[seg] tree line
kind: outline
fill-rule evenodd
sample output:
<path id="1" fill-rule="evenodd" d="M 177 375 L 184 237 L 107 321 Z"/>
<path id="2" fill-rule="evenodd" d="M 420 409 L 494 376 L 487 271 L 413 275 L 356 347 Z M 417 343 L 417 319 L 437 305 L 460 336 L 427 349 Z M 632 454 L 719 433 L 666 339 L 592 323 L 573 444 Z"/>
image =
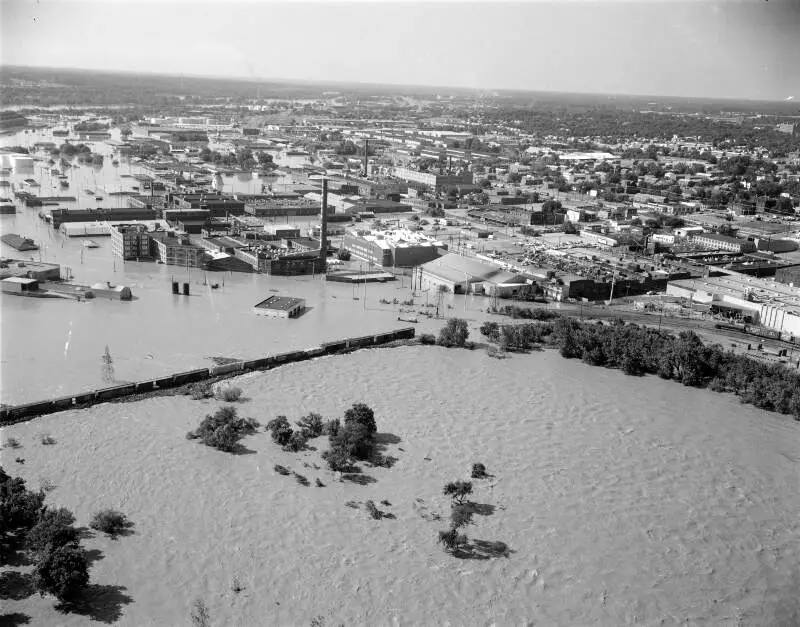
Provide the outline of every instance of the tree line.
<path id="1" fill-rule="evenodd" d="M 537 345 L 556 347 L 564 358 L 580 359 L 591 365 L 620 369 L 628 375 L 654 374 L 664 379 L 677 381 L 683 385 L 736 394 L 742 402 L 766 410 L 794 416 L 794 420 L 800 420 L 800 374 L 780 364 L 766 364 L 724 348 L 718 344 L 705 344 L 693 331 L 683 331 L 677 334 L 616 320 L 611 324 L 582 322 L 572 318 L 561 317 L 555 320 L 512 325 L 487 322 L 480 329 L 483 335 L 506 350 L 525 351 Z"/>

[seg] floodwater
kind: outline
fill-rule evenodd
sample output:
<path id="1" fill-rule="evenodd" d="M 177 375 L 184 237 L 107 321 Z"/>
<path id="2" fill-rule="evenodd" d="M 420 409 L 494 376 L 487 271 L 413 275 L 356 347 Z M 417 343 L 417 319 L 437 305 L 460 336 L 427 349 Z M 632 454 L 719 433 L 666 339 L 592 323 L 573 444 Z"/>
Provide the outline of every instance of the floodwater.
<path id="1" fill-rule="evenodd" d="M 102 246 L 93 250 L 82 247 L 83 237 L 67 238 L 37 217 L 40 209 L 19 206 L 17 215 L 0 216 L 0 231 L 17 233 L 34 239 L 42 250 L 21 252 L 1 243 L 0 256 L 58 263 L 71 269 L 75 283 L 111 282 L 131 287 L 135 298 L 131 303 L 97 299 L 87 302 L 0 296 L 2 344 L 0 388 L 3 402 L 11 404 L 38 400 L 104 386 L 102 356 L 107 345 L 114 361 L 114 372 L 117 382 L 141 380 L 183 370 L 210 366 L 210 356 L 252 358 L 313 346 L 323 341 L 409 326 L 398 320 L 400 304 L 381 305 L 378 300 L 411 299 L 410 280 L 363 286 L 329 283 L 319 277 L 273 277 L 258 274 L 212 273 L 149 262 L 122 262 L 112 256 L 109 237 L 91 237 Z M 60 203 L 65 207 L 125 206 L 125 197 L 108 196 L 108 192 L 129 190 L 135 179 L 120 176 L 144 171 L 122 160 L 118 167 L 111 165 L 111 147 L 99 142 L 94 150 L 105 155 L 103 167 L 76 166 L 67 170 L 71 188 L 61 192 L 45 161 L 35 163 L 32 170 L 12 173 L 7 179 L 17 185 L 25 178 L 36 178 L 42 185 L 33 192 L 41 196 L 72 195 L 78 199 L 73 203 Z M 251 307 L 273 294 L 306 298 L 309 311 L 297 320 L 278 320 L 255 316 Z M 225 177 L 225 192 L 257 192 L 262 182 L 246 174 Z M 2 138 L 2 145 L 32 145 L 35 141 L 64 141 L 46 134 L 21 133 Z M 482 296 L 448 302 L 459 315 L 476 314 L 486 307 Z M 171 280 L 190 283 L 191 297 L 173 295 L 171 291 Z M 99 203 L 83 192 L 86 188 L 99 191 L 105 198 Z M 418 295 L 416 303 L 425 304 L 431 295 Z M 440 322 L 420 326 L 432 330 L 440 327 Z M 315 220 L 292 220 L 301 226 Z M 211 283 L 219 283 L 220 289 L 211 289 Z"/>
<path id="2" fill-rule="evenodd" d="M 74 410 L 7 427 L 3 436 L 19 439 L 26 462 L 13 468 L 33 488 L 46 478 L 56 483 L 47 503 L 72 509 L 81 526 L 101 507 L 119 507 L 135 524 L 133 535 L 113 541 L 95 535 L 85 546 L 101 555 L 90 571 L 94 585 L 122 587 L 119 625 L 185 625 L 191 598 L 205 598 L 215 625 L 308 625 L 315 616 L 325 616 L 325 625 L 493 625 L 797 627 L 800 622 L 800 516 L 798 423 L 742 404 L 732 395 L 688 388 L 653 377 L 635 377 L 561 358 L 555 350 L 494 360 L 481 351 L 449 350 L 436 347 L 399 347 L 328 357 L 235 378 L 247 401 L 236 404 L 240 413 L 264 423 L 280 413 L 293 420 L 312 410 L 333 418 L 357 401 L 368 403 L 397 463 L 391 468 L 364 467 L 365 483 L 338 482 L 320 459 L 324 438 L 312 441 L 315 449 L 296 454 L 282 451 L 263 430 L 242 440 L 249 454 L 232 456 L 186 440 L 183 434 L 220 403 L 177 396 Z M 445 554 L 435 541 L 450 510 L 443 483 L 467 477 L 472 463 L 484 462 L 492 478 L 475 481 L 471 499 L 482 508 L 464 531 L 472 542 L 504 542 L 511 551 L 504 557 L 461 559 Z M 33 624 L 88 625 L 88 616 L 56 614 L 51 598 L 8 599 L 6 611 L 29 615 Z M 377 521 L 344 503 L 370 499 L 397 518 Z M 272 470 L 280 464 L 326 486 L 304 487 Z M 41 433 L 50 434 L 58 444 L 44 447 L 38 441 Z M 246 591 L 230 592 L 234 575 Z"/>

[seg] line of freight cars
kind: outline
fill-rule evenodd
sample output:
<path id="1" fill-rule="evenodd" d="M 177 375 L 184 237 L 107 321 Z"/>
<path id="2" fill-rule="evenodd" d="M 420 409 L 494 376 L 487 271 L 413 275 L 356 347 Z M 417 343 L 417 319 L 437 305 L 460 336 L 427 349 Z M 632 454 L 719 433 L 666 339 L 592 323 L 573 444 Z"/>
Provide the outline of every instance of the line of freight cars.
<path id="1" fill-rule="evenodd" d="M 792 337 L 788 340 L 784 340 L 780 332 L 757 325 L 728 323 L 718 323 L 713 326 L 718 329 L 730 330 L 758 337 L 769 339 L 785 341 L 794 344 L 796 339 Z"/>
<path id="2" fill-rule="evenodd" d="M 9 424 L 33 417 L 69 409 L 86 407 L 98 403 L 133 395 L 197 382 L 221 375 L 271 368 L 282 364 L 302 361 L 344 350 L 378 345 L 400 339 L 412 339 L 416 332 L 412 326 L 395 331 L 325 343 L 320 346 L 302 350 L 289 352 L 252 360 L 241 361 L 178 373 L 147 381 L 124 384 L 38 402 L 0 408 L 0 424 Z"/>

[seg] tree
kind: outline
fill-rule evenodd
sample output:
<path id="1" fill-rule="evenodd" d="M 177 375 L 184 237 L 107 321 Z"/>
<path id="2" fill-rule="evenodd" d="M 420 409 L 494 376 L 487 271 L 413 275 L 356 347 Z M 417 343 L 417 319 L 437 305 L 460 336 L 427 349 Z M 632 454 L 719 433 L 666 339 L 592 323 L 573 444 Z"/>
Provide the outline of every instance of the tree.
<path id="1" fill-rule="evenodd" d="M 774 211 L 777 213 L 788 214 L 793 214 L 795 210 L 791 199 L 786 197 L 782 197 L 778 198 Z"/>
<path id="2" fill-rule="evenodd" d="M 440 531 L 438 539 L 439 543 L 443 545 L 446 551 L 453 552 L 457 551 L 468 542 L 467 535 L 459 534 L 457 529 L 453 528 L 444 531 Z"/>
<path id="3" fill-rule="evenodd" d="M 343 452 L 347 457 L 363 460 L 368 459 L 372 453 L 372 435 L 367 426 L 361 423 L 351 421 L 343 426 L 336 435 L 329 436 L 329 440 L 331 445 L 331 450 Z"/>
<path id="4" fill-rule="evenodd" d="M 212 415 L 207 415 L 196 430 L 187 433 L 187 439 L 201 439 L 204 444 L 225 452 L 233 452 L 237 449 L 239 440 L 246 435 L 253 434 L 258 426 L 258 422 L 252 419 L 239 418 L 235 406 L 223 406 Z"/>
<path id="5" fill-rule="evenodd" d="M 19 529 L 29 529 L 37 523 L 44 503 L 45 495 L 42 491 L 34 492 L 27 490 L 24 479 L 9 476 L 0 466 L 0 537 Z"/>
<path id="6" fill-rule="evenodd" d="M 437 343 L 442 346 L 453 347 L 464 347 L 469 336 L 468 326 L 466 320 L 451 317 L 440 331 Z"/>
<path id="7" fill-rule="evenodd" d="M 287 417 L 282 415 L 280 415 L 266 423 L 266 429 L 271 432 L 271 436 L 274 442 L 282 446 L 287 444 L 291 438 L 293 431 Z"/>
<path id="8" fill-rule="evenodd" d="M 344 420 L 345 426 L 352 424 L 358 424 L 363 426 L 370 435 L 376 433 L 377 429 L 376 422 L 374 416 L 374 412 L 370 407 L 363 403 L 356 403 L 344 413 Z"/>
<path id="9" fill-rule="evenodd" d="M 462 504 L 465 498 L 472 493 L 472 482 L 464 481 L 458 481 L 446 483 L 443 489 L 443 494 L 452 498 L 455 503 Z"/>
<path id="10" fill-rule="evenodd" d="M 69 544 L 45 553 L 35 565 L 33 576 L 34 586 L 42 596 L 47 593 L 52 594 L 62 601 L 72 600 L 79 596 L 89 583 L 88 562 L 85 551 L 76 544 Z"/>
<path id="11" fill-rule="evenodd" d="M 307 438 L 313 438 L 322 435 L 324 428 L 324 423 L 321 415 L 312 411 L 306 416 L 296 422 L 301 431 L 305 434 Z"/>
<path id="12" fill-rule="evenodd" d="M 562 206 L 561 202 L 553 199 L 547 199 L 542 205 L 542 211 L 545 213 L 554 213 L 561 210 Z"/>
<path id="13" fill-rule="evenodd" d="M 63 507 L 55 509 L 44 509 L 41 513 L 38 521 L 28 532 L 26 536 L 26 547 L 37 555 L 43 555 L 60 547 L 77 542 L 78 538 L 78 533 L 74 526 L 75 518 L 72 512 Z"/>

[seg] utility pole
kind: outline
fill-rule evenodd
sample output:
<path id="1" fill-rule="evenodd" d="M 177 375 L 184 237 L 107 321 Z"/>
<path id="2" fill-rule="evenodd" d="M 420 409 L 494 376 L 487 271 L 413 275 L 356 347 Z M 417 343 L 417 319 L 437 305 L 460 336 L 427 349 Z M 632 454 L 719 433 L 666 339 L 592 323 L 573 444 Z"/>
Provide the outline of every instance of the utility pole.
<path id="1" fill-rule="evenodd" d="M 106 345 L 104 354 L 101 357 L 103 363 L 102 368 L 102 377 L 104 382 L 109 383 L 113 383 L 115 379 L 113 360 L 108 345 Z"/>

